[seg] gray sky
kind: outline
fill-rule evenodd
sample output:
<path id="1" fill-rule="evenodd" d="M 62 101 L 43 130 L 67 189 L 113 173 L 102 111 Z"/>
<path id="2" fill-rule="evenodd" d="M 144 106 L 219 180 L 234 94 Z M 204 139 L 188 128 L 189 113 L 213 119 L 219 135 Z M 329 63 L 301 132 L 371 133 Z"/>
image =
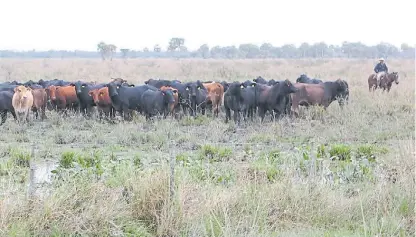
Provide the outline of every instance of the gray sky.
<path id="1" fill-rule="evenodd" d="M 381 0 L 351 0 L 347 1 L 325 0 L 258 0 L 254 1 L 244 0 L 211 0 L 207 1 L 195 0 L 120 0 L 114 1 L 98 0 L 0 0 L 1 9 L 0 18 L 0 49 L 31 50 L 67 49 L 65 50 L 96 50 L 96 46 L 100 40 L 114 44 L 119 48 L 142 49 L 146 47 L 153 48 L 154 44 L 159 44 L 165 49 L 171 37 L 184 37 L 187 48 L 194 49 L 205 43 L 212 47 L 216 45 L 238 45 L 242 43 L 252 43 L 260 45 L 266 42 L 279 46 L 289 42 L 298 45 L 303 42 L 313 43 L 323 41 L 329 44 L 340 44 L 344 41 L 361 41 L 362 43 L 374 45 L 382 41 L 391 43 L 399 47 L 401 43 L 416 44 L 416 34 L 414 28 L 414 1 L 408 0 L 385 1 Z"/>

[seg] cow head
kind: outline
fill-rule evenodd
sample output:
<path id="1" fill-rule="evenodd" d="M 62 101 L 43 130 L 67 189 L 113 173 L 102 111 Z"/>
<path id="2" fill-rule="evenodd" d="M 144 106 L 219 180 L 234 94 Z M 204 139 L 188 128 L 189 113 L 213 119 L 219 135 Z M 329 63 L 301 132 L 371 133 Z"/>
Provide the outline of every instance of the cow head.
<path id="1" fill-rule="evenodd" d="M 107 88 L 108 88 L 108 92 L 110 97 L 117 96 L 118 94 L 118 90 L 120 89 L 120 85 L 118 85 L 114 83 L 109 83 L 104 86 Z"/>
<path id="2" fill-rule="evenodd" d="M 18 86 L 14 88 L 14 91 L 16 95 L 17 95 L 19 99 L 26 99 L 28 95 L 28 93 L 31 93 L 31 89 L 27 87 L 23 86 Z"/>
<path id="3" fill-rule="evenodd" d="M 45 89 L 51 100 L 54 101 L 56 100 L 56 91 L 58 88 L 58 86 L 54 86 L 52 85 Z"/>
<path id="4" fill-rule="evenodd" d="M 268 83 L 265 79 L 260 76 L 256 77 L 258 78 L 253 79 L 254 82 L 261 84 L 267 84 Z"/>
<path id="5" fill-rule="evenodd" d="M 280 91 L 285 94 L 295 93 L 299 90 L 287 79 L 283 81 L 283 82 L 275 84 L 275 86 L 278 86 L 283 89 Z"/>
<path id="6" fill-rule="evenodd" d="M 340 106 L 343 106 L 349 99 L 349 88 L 348 84 L 345 80 L 339 79 L 338 78 L 335 82 L 336 86 L 336 97 L 338 101 Z"/>

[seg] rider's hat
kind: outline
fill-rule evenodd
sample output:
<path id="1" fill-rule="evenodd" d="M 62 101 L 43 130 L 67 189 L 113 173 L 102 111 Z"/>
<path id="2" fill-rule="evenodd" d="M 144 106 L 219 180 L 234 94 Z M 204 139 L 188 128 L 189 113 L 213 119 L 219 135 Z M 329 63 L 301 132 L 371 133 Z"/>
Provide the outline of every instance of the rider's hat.
<path id="1" fill-rule="evenodd" d="M 384 61 L 384 58 L 382 57 L 378 59 L 380 60 L 378 61 Z"/>

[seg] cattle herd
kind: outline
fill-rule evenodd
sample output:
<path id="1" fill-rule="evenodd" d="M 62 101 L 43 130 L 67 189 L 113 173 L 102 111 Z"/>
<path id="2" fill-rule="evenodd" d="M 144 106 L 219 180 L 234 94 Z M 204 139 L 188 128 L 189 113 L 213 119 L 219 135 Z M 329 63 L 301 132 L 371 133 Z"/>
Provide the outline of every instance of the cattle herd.
<path id="1" fill-rule="evenodd" d="M 205 114 L 206 110 L 212 110 L 213 116 L 218 116 L 221 111 L 225 110 L 225 122 L 230 121 L 232 112 L 235 123 L 240 123 L 241 114 L 244 121 L 253 120 L 256 113 L 262 121 L 268 112 L 273 120 L 286 116 L 298 116 L 298 106 L 320 105 L 326 108 L 336 99 L 341 107 L 348 101 L 349 95 L 348 83 L 344 80 L 340 79 L 324 82 L 318 79 L 312 79 L 302 73 L 294 84 L 288 80 L 266 80 L 260 77 L 242 82 L 228 82 L 202 81 L 182 82 L 177 80 L 149 79 L 142 85 L 134 85 L 121 78 L 113 78 L 107 83 L 97 84 L 99 83 L 81 81 L 71 82 L 57 79 L 49 80 L 30 81 L 22 83 L 16 81 L 0 83 L 0 102 L 1 124 L 5 123 L 8 111 L 12 114 L 15 120 L 19 123 L 28 121 L 32 111 L 35 119 L 46 119 L 45 110 L 55 111 L 63 116 L 69 111 L 74 111 L 89 118 L 96 110 L 100 119 L 113 120 L 117 114 L 127 121 L 132 120 L 132 112 L 136 111 L 145 116 L 147 120 L 160 115 L 164 118 L 168 116 L 179 118 L 184 115 L 196 116 L 198 113 Z"/>

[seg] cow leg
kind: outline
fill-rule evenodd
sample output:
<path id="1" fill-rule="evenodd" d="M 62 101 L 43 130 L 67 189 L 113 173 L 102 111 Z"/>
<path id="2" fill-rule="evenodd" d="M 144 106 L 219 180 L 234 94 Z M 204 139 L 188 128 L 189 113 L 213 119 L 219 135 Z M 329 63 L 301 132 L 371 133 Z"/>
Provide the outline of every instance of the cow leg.
<path id="1" fill-rule="evenodd" d="M 4 124 L 7 118 L 7 111 L 2 111 L 0 112 L 1 116 L 1 121 L 0 125 Z"/>
<path id="2" fill-rule="evenodd" d="M 231 110 L 229 108 L 225 108 L 226 118 L 225 119 L 225 123 L 228 123 L 229 119 L 231 119 Z"/>
<path id="3" fill-rule="evenodd" d="M 233 119 L 234 117 L 234 121 L 237 125 L 237 121 L 238 117 L 240 111 L 238 110 L 234 110 Z"/>
<path id="4" fill-rule="evenodd" d="M 265 112 L 264 108 L 260 107 L 258 109 L 258 113 L 261 119 L 261 122 L 262 124 L 265 116 Z"/>
<path id="5" fill-rule="evenodd" d="M 45 113 L 46 111 L 46 105 L 42 105 L 41 108 L 41 120 L 43 120 L 47 118 Z"/>

